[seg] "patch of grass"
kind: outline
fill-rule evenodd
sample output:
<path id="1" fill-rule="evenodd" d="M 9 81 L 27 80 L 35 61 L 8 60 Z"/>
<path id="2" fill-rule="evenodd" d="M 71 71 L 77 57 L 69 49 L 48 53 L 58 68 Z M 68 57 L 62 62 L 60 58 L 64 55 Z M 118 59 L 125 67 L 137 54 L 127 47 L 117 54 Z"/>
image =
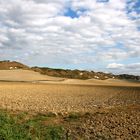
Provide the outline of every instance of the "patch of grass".
<path id="1" fill-rule="evenodd" d="M 81 118 L 81 114 L 79 113 L 73 112 L 69 114 L 68 117 L 65 118 L 65 120 L 70 121 L 76 121 L 80 119 Z"/>
<path id="2" fill-rule="evenodd" d="M 56 114 L 52 112 L 47 112 L 49 113 L 44 114 L 45 116 L 50 117 L 56 117 L 57 115 Z"/>
<path id="3" fill-rule="evenodd" d="M 46 115 L 39 115 L 33 116 L 30 118 L 27 117 L 28 114 L 24 113 L 19 114 L 17 115 L 13 115 L 4 111 L 1 111 L 0 114 L 0 140 L 61 140 L 64 135 L 64 130 L 62 126 L 56 125 L 50 126 L 52 125 L 45 126 L 47 125 L 43 124 L 43 121 L 47 119 L 49 117 Z M 27 118 L 29 119 L 25 119 L 25 117 Z"/>

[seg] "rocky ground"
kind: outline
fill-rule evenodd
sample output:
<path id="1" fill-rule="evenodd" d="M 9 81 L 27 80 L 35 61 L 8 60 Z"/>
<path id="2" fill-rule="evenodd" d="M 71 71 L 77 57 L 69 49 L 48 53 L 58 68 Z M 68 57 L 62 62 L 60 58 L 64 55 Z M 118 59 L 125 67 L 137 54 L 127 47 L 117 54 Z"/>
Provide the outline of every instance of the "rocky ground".
<path id="1" fill-rule="evenodd" d="M 65 132 L 61 139 L 64 140 L 126 140 L 140 140 L 140 87 L 110 86 L 73 85 L 61 84 L 22 83 L 10 82 L 4 83 L 0 83 L 0 108 L 10 110 L 14 112 L 19 111 L 35 112 L 44 115 L 48 112 L 52 112 L 54 117 L 50 120 L 44 120 L 40 123 L 55 125 L 59 125 L 63 126 Z"/>
<path id="2" fill-rule="evenodd" d="M 92 114 L 86 113 L 85 115 L 81 116 L 81 118 L 76 121 L 76 119 L 74 119 L 67 125 L 69 129 L 69 137 L 76 140 L 80 139 L 89 140 L 139 140 L 140 138 L 140 109 L 138 105 L 137 107 L 131 106 L 123 107 L 108 109 L 99 109 L 93 113 Z"/>
<path id="3" fill-rule="evenodd" d="M 125 87 L 103 86 L 98 86 L 78 85 L 74 85 L 50 84 L 46 84 L 18 83 L 14 83 L 8 82 L 10 83 L 1 83 L 0 86 L 0 107 L 12 110 L 34 111 L 39 112 L 44 112 L 48 111 L 55 112 L 90 112 L 94 111 L 94 108 L 99 107 L 117 106 L 122 105 L 140 104 L 140 87 Z"/>

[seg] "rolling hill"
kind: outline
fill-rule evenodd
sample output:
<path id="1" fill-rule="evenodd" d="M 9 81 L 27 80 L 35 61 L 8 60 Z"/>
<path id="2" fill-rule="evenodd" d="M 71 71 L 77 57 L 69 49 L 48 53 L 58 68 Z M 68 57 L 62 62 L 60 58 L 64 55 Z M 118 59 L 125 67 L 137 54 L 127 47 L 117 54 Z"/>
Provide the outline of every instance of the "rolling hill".
<path id="1" fill-rule="evenodd" d="M 140 76 L 137 76 L 125 74 L 117 75 L 110 73 L 98 72 L 82 70 L 75 70 L 65 69 L 67 70 L 63 69 L 56 69 L 45 67 L 30 67 L 21 63 L 15 61 L 11 61 L 7 60 L 5 61 L 0 61 L 0 70 L 19 70 L 17 69 L 29 70 L 33 71 L 38 72 L 43 75 L 49 75 L 47 76 L 57 77 L 73 79 L 80 79 L 82 80 L 91 79 L 104 80 L 112 78 L 113 79 L 123 79 L 135 81 L 140 81 Z"/>
<path id="2" fill-rule="evenodd" d="M 0 61 L 0 70 L 7 70 L 20 69 L 31 69 L 29 67 L 21 63 L 14 61 L 4 60 L 6 61 Z"/>

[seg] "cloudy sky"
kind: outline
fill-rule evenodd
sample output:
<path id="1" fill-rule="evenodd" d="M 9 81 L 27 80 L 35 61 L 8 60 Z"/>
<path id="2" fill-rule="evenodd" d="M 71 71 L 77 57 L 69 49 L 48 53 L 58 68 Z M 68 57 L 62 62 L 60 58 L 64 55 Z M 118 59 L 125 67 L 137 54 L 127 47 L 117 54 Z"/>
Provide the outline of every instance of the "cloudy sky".
<path id="1" fill-rule="evenodd" d="M 119 73 L 128 73 L 140 75 L 140 0 L 0 0 L 0 60 L 14 60 L 19 61 L 31 66 L 37 65 L 58 68 L 81 69 Z"/>

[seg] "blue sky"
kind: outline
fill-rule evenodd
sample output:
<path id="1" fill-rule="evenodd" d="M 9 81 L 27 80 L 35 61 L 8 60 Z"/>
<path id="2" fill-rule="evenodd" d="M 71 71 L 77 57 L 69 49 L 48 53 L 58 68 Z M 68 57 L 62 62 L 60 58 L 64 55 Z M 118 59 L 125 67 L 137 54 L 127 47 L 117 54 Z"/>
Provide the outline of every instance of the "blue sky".
<path id="1" fill-rule="evenodd" d="M 0 0 L 0 60 L 6 60 L 6 59 L 18 61 L 34 67 L 36 65 L 56 68 L 77 69 L 93 70 L 117 73 L 124 73 L 140 75 L 140 0 L 64 0 L 56 0 L 52 1 L 48 0 Z"/>
<path id="2" fill-rule="evenodd" d="M 67 16 L 73 18 L 78 18 L 79 16 L 77 13 L 77 12 L 70 8 L 68 8 L 65 13 L 64 16 Z"/>

